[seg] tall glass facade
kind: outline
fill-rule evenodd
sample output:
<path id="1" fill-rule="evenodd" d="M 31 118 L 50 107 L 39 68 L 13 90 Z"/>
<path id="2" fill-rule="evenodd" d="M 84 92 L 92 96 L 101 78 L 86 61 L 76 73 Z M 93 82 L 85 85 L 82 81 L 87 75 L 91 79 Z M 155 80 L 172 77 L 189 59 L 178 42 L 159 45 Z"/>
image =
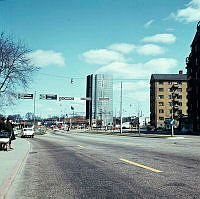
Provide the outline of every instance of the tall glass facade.
<path id="1" fill-rule="evenodd" d="M 86 118 L 92 120 L 90 119 L 102 120 L 104 126 L 113 124 L 113 81 L 112 76 L 111 76 L 104 74 L 98 74 L 96 75 L 88 75 L 87 78 L 87 84 L 86 97 L 90 97 L 92 101 L 87 101 L 86 104 Z"/>

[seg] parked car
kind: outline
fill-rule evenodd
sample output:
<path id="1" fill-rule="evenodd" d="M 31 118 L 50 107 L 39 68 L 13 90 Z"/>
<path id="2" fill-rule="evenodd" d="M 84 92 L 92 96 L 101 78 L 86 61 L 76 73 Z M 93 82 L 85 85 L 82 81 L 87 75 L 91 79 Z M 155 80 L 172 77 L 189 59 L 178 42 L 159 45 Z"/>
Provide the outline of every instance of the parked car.
<path id="1" fill-rule="evenodd" d="M 10 138 L 9 137 L 9 133 L 8 132 L 4 132 L 0 131 L 0 149 L 2 149 L 7 151 L 8 149 L 8 145 Z"/>
<path id="2" fill-rule="evenodd" d="M 23 127 L 21 136 L 22 138 L 25 137 L 32 137 L 33 139 L 34 135 L 34 128 L 24 128 Z"/>

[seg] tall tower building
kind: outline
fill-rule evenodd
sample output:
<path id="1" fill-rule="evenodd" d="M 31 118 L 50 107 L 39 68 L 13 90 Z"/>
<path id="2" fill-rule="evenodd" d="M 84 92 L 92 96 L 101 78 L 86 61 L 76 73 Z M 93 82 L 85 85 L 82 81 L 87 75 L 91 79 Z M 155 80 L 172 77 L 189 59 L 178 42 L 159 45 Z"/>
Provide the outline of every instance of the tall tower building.
<path id="1" fill-rule="evenodd" d="M 186 63 L 188 83 L 188 116 L 193 132 L 196 132 L 200 133 L 200 20 L 197 25 L 197 31 L 191 45 L 191 52 L 189 56 L 189 57 L 186 58 Z"/>
<path id="2" fill-rule="evenodd" d="M 98 74 L 94 75 L 92 74 L 87 76 L 86 95 L 87 98 L 91 98 L 91 100 L 86 101 L 86 118 L 90 120 L 90 124 L 91 123 L 93 119 L 103 121 L 103 126 L 110 125 L 113 123 L 113 80 L 111 76 L 104 74 Z"/>

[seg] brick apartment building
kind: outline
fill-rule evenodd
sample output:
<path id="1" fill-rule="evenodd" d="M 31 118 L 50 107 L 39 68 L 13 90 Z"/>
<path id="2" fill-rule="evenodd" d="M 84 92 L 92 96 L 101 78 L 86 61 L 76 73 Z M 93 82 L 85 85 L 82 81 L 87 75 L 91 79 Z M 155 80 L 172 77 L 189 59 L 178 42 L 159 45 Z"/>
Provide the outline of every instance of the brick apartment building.
<path id="1" fill-rule="evenodd" d="M 194 38 L 191 45 L 191 51 L 190 55 L 186 59 L 187 76 L 188 80 L 188 116 L 191 126 L 192 131 L 200 133 L 200 20 L 197 25 L 197 30 Z"/>
<path id="2" fill-rule="evenodd" d="M 153 74 L 151 75 L 150 84 L 150 124 L 155 127 L 157 128 L 162 127 L 160 128 L 165 128 L 165 124 L 167 120 L 168 119 L 172 118 L 172 114 L 173 114 L 173 118 L 185 115 L 187 114 L 187 76 L 185 73 L 184 75 L 182 71 L 179 71 L 179 74 Z M 176 107 L 178 107 L 178 110 L 174 111 L 173 98 L 174 100 L 173 96 L 176 96 Z M 172 92 L 172 88 L 173 84 L 177 86 L 176 93 Z"/>

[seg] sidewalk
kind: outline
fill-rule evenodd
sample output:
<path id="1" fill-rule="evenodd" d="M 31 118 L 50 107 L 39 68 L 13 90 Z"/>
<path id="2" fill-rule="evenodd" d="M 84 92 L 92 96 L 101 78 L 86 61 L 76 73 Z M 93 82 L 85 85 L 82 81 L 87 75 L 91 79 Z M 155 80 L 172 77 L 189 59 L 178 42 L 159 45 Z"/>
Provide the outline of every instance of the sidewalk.
<path id="1" fill-rule="evenodd" d="M 23 164 L 26 160 L 28 154 L 30 150 L 30 143 L 25 139 L 21 139 L 23 138 L 16 137 L 16 141 L 15 139 L 12 143 L 12 150 L 4 151 L 0 150 L 0 199 L 2 199 L 6 198 L 6 196 L 15 178 L 20 171 L 21 167 L 22 169 Z"/>

